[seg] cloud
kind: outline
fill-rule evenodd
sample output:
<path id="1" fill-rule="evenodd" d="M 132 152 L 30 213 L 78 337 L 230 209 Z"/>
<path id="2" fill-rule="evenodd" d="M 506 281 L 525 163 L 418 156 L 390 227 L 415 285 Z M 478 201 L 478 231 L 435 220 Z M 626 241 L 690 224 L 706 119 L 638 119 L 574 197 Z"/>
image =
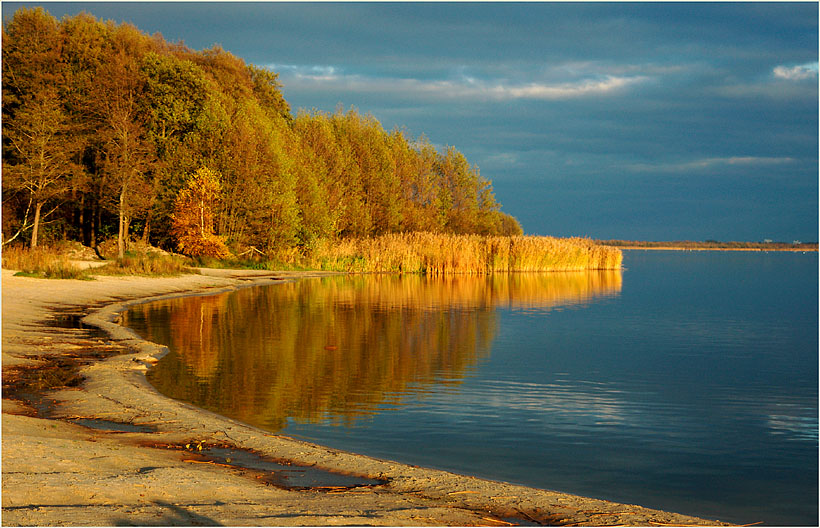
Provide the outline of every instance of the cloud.
<path id="1" fill-rule="evenodd" d="M 316 65 L 299 65 L 277 64 L 270 64 L 265 67 L 282 75 L 290 76 L 301 79 L 313 80 L 317 82 L 328 81 L 333 81 L 338 79 L 340 75 L 336 67 L 332 66 Z"/>
<path id="2" fill-rule="evenodd" d="M 340 67 L 321 65 L 292 65 L 270 64 L 266 67 L 280 73 L 280 79 L 286 88 L 315 89 L 334 91 L 346 90 L 367 93 L 378 93 L 412 97 L 424 96 L 441 99 L 457 99 L 512 100 L 520 99 L 537 100 L 558 100 L 587 97 L 604 96 L 620 93 L 629 87 L 648 81 L 650 77 L 639 75 L 592 74 L 586 71 L 584 77 L 568 80 L 543 80 L 526 82 L 495 78 L 485 79 L 460 71 L 454 78 L 442 79 L 427 79 L 347 73 Z"/>
<path id="3" fill-rule="evenodd" d="M 627 77 L 609 75 L 602 79 L 589 79 L 572 82 L 552 84 L 548 83 L 530 83 L 522 85 L 492 85 L 480 87 L 483 91 L 489 95 L 504 99 L 540 99 L 547 100 L 564 99 L 596 95 L 605 95 L 613 93 L 632 85 L 646 81 L 646 77 L 641 76 Z"/>
<path id="4" fill-rule="evenodd" d="M 773 68 L 772 72 L 775 77 L 791 81 L 797 81 L 811 79 L 815 79 L 818 75 L 818 62 L 792 66 L 788 66 L 780 65 Z"/>
<path id="5" fill-rule="evenodd" d="M 786 164 L 796 161 L 793 157 L 766 157 L 744 156 L 733 156 L 731 157 L 723 157 L 703 158 L 689 161 L 673 163 L 641 164 L 629 164 L 628 168 L 637 172 L 678 172 L 704 170 L 724 166 L 745 166 L 754 167 Z"/>
<path id="6" fill-rule="evenodd" d="M 812 62 L 798 65 L 777 65 L 764 75 L 755 75 L 743 80 L 733 75 L 726 75 L 732 82 L 720 85 L 721 80 L 711 91 L 719 96 L 735 98 L 762 97 L 774 99 L 799 99 L 816 100 L 817 94 L 818 62 Z"/>
<path id="7" fill-rule="evenodd" d="M 517 166 L 521 165 L 520 154 L 512 152 L 499 152 L 487 155 L 483 159 L 480 165 L 486 168 L 504 167 Z"/>

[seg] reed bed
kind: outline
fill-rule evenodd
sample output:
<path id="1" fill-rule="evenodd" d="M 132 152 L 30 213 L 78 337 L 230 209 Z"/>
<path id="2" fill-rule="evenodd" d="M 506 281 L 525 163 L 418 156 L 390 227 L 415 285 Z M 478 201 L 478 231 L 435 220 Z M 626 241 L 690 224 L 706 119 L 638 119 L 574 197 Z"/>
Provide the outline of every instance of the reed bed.
<path id="1" fill-rule="evenodd" d="M 622 253 L 618 249 L 599 245 L 589 239 L 524 236 L 509 236 L 456 235 L 425 233 L 401 233 L 363 239 L 348 239 L 333 243 L 328 242 L 317 245 L 311 255 L 309 265 L 320 269 L 332 271 L 422 273 L 430 275 L 463 274 L 485 274 L 499 272 L 530 272 L 600 270 L 621 269 Z"/>

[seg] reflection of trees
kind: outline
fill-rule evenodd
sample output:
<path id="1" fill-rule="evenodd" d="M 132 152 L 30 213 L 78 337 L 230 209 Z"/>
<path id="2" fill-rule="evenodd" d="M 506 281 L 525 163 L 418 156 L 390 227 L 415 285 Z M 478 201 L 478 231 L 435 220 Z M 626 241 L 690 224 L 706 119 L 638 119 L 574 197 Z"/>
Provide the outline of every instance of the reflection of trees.
<path id="1" fill-rule="evenodd" d="M 496 330 L 495 307 L 550 309 L 555 306 L 588 302 L 599 295 L 617 294 L 621 286 L 620 271 L 580 273 L 426 277 L 420 276 L 394 276 L 334 277 L 246 289 L 215 296 L 179 298 L 135 307 L 123 316 L 124 322 L 152 341 L 167 344 L 172 351 L 150 374 L 151 381 L 165 394 L 271 430 L 282 428 L 288 418 L 313 422 L 327 417 L 347 421 L 371 412 L 381 403 L 401 404 L 402 394 L 423 392 L 433 383 L 459 383 L 467 370 L 488 353 Z"/>

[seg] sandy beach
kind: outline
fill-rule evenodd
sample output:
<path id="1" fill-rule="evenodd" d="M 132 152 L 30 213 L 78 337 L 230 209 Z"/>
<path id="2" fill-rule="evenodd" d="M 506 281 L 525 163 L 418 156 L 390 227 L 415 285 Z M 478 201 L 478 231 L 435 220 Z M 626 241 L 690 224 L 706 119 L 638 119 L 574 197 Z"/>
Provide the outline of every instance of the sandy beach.
<path id="1" fill-rule="evenodd" d="M 204 293 L 297 278 L 306 274 L 204 270 L 204 274 L 170 278 L 98 277 L 92 281 L 35 279 L 14 276 L 12 271 L 2 269 L 2 359 L 4 387 L 2 409 L 2 524 L 7 526 L 98 525 L 271 525 L 502 526 L 517 524 L 598 525 L 714 525 L 723 523 L 640 507 L 497 482 L 367 457 L 272 434 L 162 396 L 146 381 L 145 372 L 165 352 L 162 347 L 136 339 L 134 335 L 115 324 L 118 313 L 130 303 L 166 296 Z M 298 488 L 280 486 L 259 471 L 201 458 L 195 446 L 228 446 L 278 461 L 377 480 L 376 485 L 316 485 Z M 28 398 L 23 397 L 34 381 L 57 388 Z"/>

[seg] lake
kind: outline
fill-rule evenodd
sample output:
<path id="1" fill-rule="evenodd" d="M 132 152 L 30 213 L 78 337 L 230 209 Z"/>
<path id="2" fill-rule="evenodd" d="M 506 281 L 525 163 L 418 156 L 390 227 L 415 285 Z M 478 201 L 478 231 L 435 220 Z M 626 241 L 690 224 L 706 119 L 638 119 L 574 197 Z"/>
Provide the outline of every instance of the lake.
<path id="1" fill-rule="evenodd" d="M 499 480 L 740 523 L 818 525 L 818 253 L 624 251 L 624 271 L 439 277 L 378 275 L 331 277 L 249 288 L 218 295 L 177 298 L 136 306 L 123 315 L 124 324 L 148 339 L 172 349 L 148 375 L 160 392 L 268 430 L 350 451 Z"/>

